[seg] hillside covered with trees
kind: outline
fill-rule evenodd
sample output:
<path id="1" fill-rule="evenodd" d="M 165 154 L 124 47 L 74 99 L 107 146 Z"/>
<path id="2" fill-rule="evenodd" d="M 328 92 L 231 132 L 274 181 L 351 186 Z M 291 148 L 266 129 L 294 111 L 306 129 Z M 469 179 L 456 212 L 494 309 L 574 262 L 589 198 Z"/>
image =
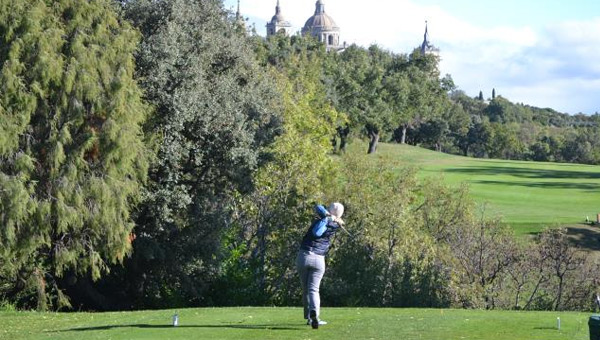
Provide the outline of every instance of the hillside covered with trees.
<path id="1" fill-rule="evenodd" d="M 465 187 L 454 188 L 432 181 L 419 181 L 414 169 L 392 170 L 392 164 L 368 165 L 364 158 L 375 152 L 379 141 L 397 141 L 470 156 L 599 164 L 600 160 L 600 116 L 573 116 L 513 103 L 499 96 L 487 101 L 458 92 L 450 76 L 440 76 L 437 57 L 417 51 L 402 55 L 376 47 L 351 46 L 339 53 L 327 53 L 322 45 L 310 37 L 279 35 L 267 40 L 251 32 L 217 0 L 21 0 L 0 0 L 0 303 L 20 308 L 61 310 L 72 309 L 104 310 L 241 305 L 300 305 L 300 287 L 294 265 L 298 243 L 310 223 L 314 204 L 342 200 L 356 238 L 337 237 L 322 294 L 330 305 L 589 310 L 600 275 L 599 264 L 570 246 L 563 229 L 547 230 L 525 245 L 503 223 L 480 216 Z M 343 153 L 348 141 L 359 138 L 370 140 L 365 155 Z"/>

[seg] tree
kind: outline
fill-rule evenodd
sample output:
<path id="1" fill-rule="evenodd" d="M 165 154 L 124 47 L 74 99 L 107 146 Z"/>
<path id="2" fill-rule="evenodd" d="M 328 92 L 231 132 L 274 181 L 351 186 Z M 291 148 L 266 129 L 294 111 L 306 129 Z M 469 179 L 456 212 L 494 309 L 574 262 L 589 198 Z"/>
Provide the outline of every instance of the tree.
<path id="1" fill-rule="evenodd" d="M 472 217 L 473 203 L 469 196 L 469 190 L 465 183 L 458 188 L 450 188 L 437 178 L 429 178 L 424 182 L 422 192 L 422 201 L 415 210 L 420 215 L 420 219 L 423 224 L 423 229 L 427 231 L 429 235 L 434 238 L 436 242 L 449 242 L 456 231 L 456 229 L 472 221 Z"/>
<path id="2" fill-rule="evenodd" d="M 324 193 L 330 191 L 338 177 L 335 165 L 331 157 L 331 138 L 336 134 L 335 125 L 339 115 L 328 102 L 320 78 L 322 67 L 320 59 L 301 53 L 290 57 L 288 66 L 279 73 L 272 75 L 278 79 L 278 87 L 281 91 L 284 106 L 282 132 L 265 150 L 270 156 L 270 160 L 258 170 L 253 179 L 255 190 L 241 199 L 232 228 L 236 231 L 238 248 L 227 243 L 233 257 L 239 254 L 234 269 L 243 275 L 236 275 L 234 270 L 228 272 L 219 286 L 227 287 L 224 291 L 234 293 L 241 290 L 253 300 L 242 299 L 243 303 L 259 304 L 292 303 L 299 297 L 299 284 L 295 270 L 295 253 L 297 245 L 311 222 L 313 203 L 324 202 Z M 224 299 L 230 300 L 225 294 Z"/>
<path id="3" fill-rule="evenodd" d="M 532 160 L 537 161 L 552 161 L 553 159 L 549 144 L 543 141 L 539 141 L 529 147 Z"/>
<path id="4" fill-rule="evenodd" d="M 549 229 L 542 233 L 539 238 L 540 248 L 543 257 L 547 258 L 550 273 L 555 281 L 552 310 L 561 310 L 563 303 L 563 296 L 569 281 L 569 275 L 583 267 L 585 259 L 579 251 L 570 246 L 566 233 L 566 229 L 562 228 L 558 229 Z"/>
<path id="5" fill-rule="evenodd" d="M 514 304 L 515 308 L 559 310 L 588 308 L 592 303 L 599 277 L 597 271 L 598 266 L 593 259 L 572 246 L 568 239 L 566 229 L 559 228 L 557 229 L 548 229 L 539 234 L 535 240 L 521 247 L 515 263 L 509 267 L 508 272 L 516 288 Z"/>
<path id="6" fill-rule="evenodd" d="M 340 130 L 346 134 L 351 130 L 361 130 L 369 139 L 368 153 L 375 153 L 379 139 L 392 133 L 397 129 L 401 129 L 400 143 L 406 143 L 406 133 L 409 128 L 416 129 L 420 123 L 441 114 L 448 106 L 447 93 L 455 87 L 450 76 L 439 79 L 438 58 L 432 55 L 421 55 L 418 49 L 409 56 L 386 51 L 375 45 L 371 46 L 366 50 L 353 45 L 340 54 L 329 69 L 335 90 L 331 96 L 338 110 L 347 113 L 350 121 L 350 129 Z"/>
<path id="7" fill-rule="evenodd" d="M 468 151 L 476 157 L 482 158 L 487 155 L 489 143 L 493 137 L 493 131 L 490 123 L 486 120 L 474 119 L 475 121 L 470 128 L 467 134 L 467 139 L 464 146 L 465 154 L 466 155 Z"/>
<path id="8" fill-rule="evenodd" d="M 391 114 L 387 103 L 383 98 L 383 82 L 389 57 L 389 53 L 374 45 L 367 50 L 353 45 L 341 53 L 336 79 L 337 106 L 340 111 L 346 112 L 353 127 L 363 130 L 370 139 L 368 153 L 374 153 L 381 134 L 389 128 L 389 121 Z"/>
<path id="9" fill-rule="evenodd" d="M 431 119 L 425 122 L 420 125 L 417 131 L 417 138 L 419 142 L 424 144 L 422 146 L 434 149 L 436 151 L 441 152 L 442 150 L 443 139 L 447 136 L 449 127 L 447 121 L 441 117 Z"/>
<path id="10" fill-rule="evenodd" d="M 522 106 L 514 104 L 502 97 L 498 97 L 491 100 L 488 106 L 484 109 L 484 113 L 489 117 L 490 122 L 507 123 L 511 123 L 515 122 L 522 123 L 531 120 L 531 112 Z"/>
<path id="11" fill-rule="evenodd" d="M 438 268 L 435 263 L 438 253 L 432 237 L 421 229 L 420 213 L 415 210 L 417 196 L 422 194 L 418 185 L 414 169 L 403 169 L 392 171 L 388 161 L 370 159 L 363 155 L 349 155 L 343 155 L 342 176 L 345 185 L 336 186 L 335 197 L 342 197 L 346 210 L 347 229 L 356 237 L 350 238 L 341 233 L 334 242 L 335 248 L 332 252 L 330 269 L 325 278 L 324 295 L 337 303 L 348 305 L 391 306 L 438 306 L 445 304 L 445 297 L 440 293 L 447 285 L 444 276 L 437 272 Z"/>
<path id="12" fill-rule="evenodd" d="M 413 89 L 410 76 L 407 72 L 408 59 L 406 55 L 393 55 L 392 60 L 387 70 L 384 84 L 385 88 L 385 99 L 389 104 L 392 115 L 392 119 L 390 122 L 392 128 L 402 127 L 400 140 L 401 144 L 406 142 L 406 132 L 407 126 L 402 124 L 406 119 L 407 111 L 412 92 L 410 91 Z"/>
<path id="13" fill-rule="evenodd" d="M 297 61 L 297 56 L 302 55 L 308 58 L 319 58 L 323 64 L 327 62 L 329 55 L 326 51 L 324 45 L 311 35 L 301 36 L 303 35 L 294 35 L 290 37 L 285 35 L 274 35 L 265 39 L 259 36 L 252 37 L 258 61 L 263 66 L 270 65 L 285 73 L 288 68 L 293 69 L 292 61 Z"/>
<path id="14" fill-rule="evenodd" d="M 493 88 L 492 93 L 492 99 L 493 101 L 496 97 L 496 93 L 495 88 Z"/>
<path id="15" fill-rule="evenodd" d="M 521 159 L 522 157 L 524 147 L 518 139 L 513 125 L 493 123 L 491 125 L 492 133 L 492 137 L 488 144 L 489 158 L 510 159 Z"/>
<path id="16" fill-rule="evenodd" d="M 441 118 L 448 123 L 448 133 L 447 133 L 445 145 L 442 146 L 442 151 L 445 152 L 459 154 L 461 150 L 462 143 L 466 140 L 471 120 L 469 115 L 460 104 L 451 101 L 451 107 L 445 111 Z"/>
<path id="17" fill-rule="evenodd" d="M 448 103 L 447 98 L 447 93 L 454 87 L 453 82 L 449 76 L 443 79 L 439 79 L 439 73 L 438 66 L 439 60 L 437 56 L 428 54 L 422 55 L 419 51 L 419 49 L 415 49 L 408 59 L 403 68 L 409 83 L 407 97 L 405 105 L 399 113 L 399 126 L 401 130 L 400 144 L 406 143 L 406 133 L 409 128 L 416 128 L 417 125 L 440 114 Z"/>
<path id="18" fill-rule="evenodd" d="M 137 56 L 138 73 L 148 101 L 155 105 L 156 111 L 145 128 L 156 135 L 157 158 L 150 169 L 148 191 L 138 216 L 136 255 L 128 265 L 130 278 L 123 280 L 137 307 L 149 307 L 197 304 L 206 304 L 205 295 L 216 278 L 223 253 L 222 243 L 230 223 L 231 202 L 236 192 L 245 193 L 252 190 L 251 178 L 261 160 L 261 148 L 272 141 L 280 122 L 278 116 L 278 96 L 273 82 L 258 64 L 250 41 L 224 9 L 220 0 L 128 1 L 125 6 L 126 15 L 141 30 L 143 37 Z"/>
<path id="19" fill-rule="evenodd" d="M 483 307 L 490 309 L 495 308 L 497 291 L 506 271 L 515 260 L 516 249 L 514 239 L 510 230 L 503 226 L 496 220 L 486 220 L 482 214 L 481 218 L 454 228 L 448 238 L 448 242 L 450 249 L 454 255 L 456 263 L 457 274 L 461 279 L 461 284 L 472 287 L 475 293 L 474 295 L 466 298 L 464 302 L 464 306 Z"/>
<path id="20" fill-rule="evenodd" d="M 95 281 L 108 271 L 109 264 L 120 263 L 131 252 L 132 211 L 134 203 L 139 199 L 140 183 L 144 180 L 147 168 L 148 151 L 144 146 L 141 125 L 149 108 L 141 101 L 141 92 L 133 78 L 134 65 L 133 55 L 138 39 L 137 33 L 116 15 L 111 1 L 32 0 L 14 1 L 0 0 L 0 66 L 0 218 L 2 229 L 0 236 L 0 295 L 31 308 L 37 299 L 37 309 L 56 308 L 69 305 L 68 299 L 63 293 L 66 283 L 90 277 Z M 38 298 L 28 298 L 36 293 Z"/>

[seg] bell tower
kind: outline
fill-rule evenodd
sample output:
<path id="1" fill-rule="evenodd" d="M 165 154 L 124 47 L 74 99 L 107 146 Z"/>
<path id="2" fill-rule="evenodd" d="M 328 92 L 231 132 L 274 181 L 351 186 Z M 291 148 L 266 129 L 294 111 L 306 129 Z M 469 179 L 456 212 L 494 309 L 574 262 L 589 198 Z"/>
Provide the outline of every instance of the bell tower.
<path id="1" fill-rule="evenodd" d="M 421 55 L 432 54 L 439 56 L 439 49 L 432 45 L 429 39 L 428 28 L 428 23 L 426 20 L 425 25 L 426 23 L 425 28 L 424 39 L 421 45 L 420 49 Z"/>
<path id="2" fill-rule="evenodd" d="M 290 33 L 291 25 L 288 21 L 286 21 L 281 12 L 280 4 L 279 0 L 277 0 L 275 15 L 272 18 L 270 22 L 268 22 L 266 26 L 267 30 L 267 37 L 280 33 L 287 35 L 291 34 Z"/>

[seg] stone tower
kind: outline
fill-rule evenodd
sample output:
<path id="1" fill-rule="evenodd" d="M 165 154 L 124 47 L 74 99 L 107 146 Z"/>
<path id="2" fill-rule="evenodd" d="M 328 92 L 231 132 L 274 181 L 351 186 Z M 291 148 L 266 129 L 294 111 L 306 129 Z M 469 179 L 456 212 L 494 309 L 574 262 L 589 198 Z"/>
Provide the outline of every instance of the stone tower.
<path id="1" fill-rule="evenodd" d="M 302 30 L 303 35 L 309 34 L 314 36 L 321 42 L 325 44 L 327 51 L 336 50 L 340 49 L 339 37 L 340 29 L 331 17 L 325 13 L 323 0 L 317 0 L 316 7 L 314 15 L 307 20 Z"/>
<path id="2" fill-rule="evenodd" d="M 270 22 L 268 22 L 266 26 L 267 30 L 267 37 L 274 35 L 278 33 L 282 33 L 289 36 L 291 25 L 288 21 L 286 21 L 281 13 L 280 5 L 279 0 L 277 0 L 276 11 Z"/>

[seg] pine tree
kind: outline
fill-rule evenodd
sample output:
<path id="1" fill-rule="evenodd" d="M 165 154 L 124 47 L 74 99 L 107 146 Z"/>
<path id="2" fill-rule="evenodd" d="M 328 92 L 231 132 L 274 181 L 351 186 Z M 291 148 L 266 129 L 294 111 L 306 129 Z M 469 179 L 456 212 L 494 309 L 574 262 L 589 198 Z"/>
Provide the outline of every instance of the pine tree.
<path id="1" fill-rule="evenodd" d="M 141 101 L 141 92 L 133 78 L 134 64 L 133 55 L 138 39 L 137 33 L 117 16 L 110 0 L 81 1 L 77 0 L 0 0 L 0 197 L 0 296 L 15 300 L 24 296 L 37 294 L 40 309 L 68 304 L 58 278 L 79 275 L 97 279 L 107 271 L 108 264 L 121 262 L 131 249 L 132 207 L 139 195 L 140 184 L 147 171 L 147 158 L 141 128 L 148 107 Z M 59 300 L 46 300 L 49 295 Z"/>

